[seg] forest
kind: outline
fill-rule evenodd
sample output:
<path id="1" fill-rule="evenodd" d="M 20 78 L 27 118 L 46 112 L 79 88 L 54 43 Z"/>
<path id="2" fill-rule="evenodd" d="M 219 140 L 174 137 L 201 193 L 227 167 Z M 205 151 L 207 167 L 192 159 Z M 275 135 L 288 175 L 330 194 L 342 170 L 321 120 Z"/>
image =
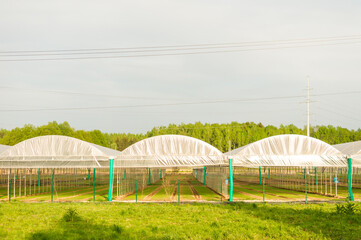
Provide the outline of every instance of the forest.
<path id="1" fill-rule="evenodd" d="M 168 134 L 175 134 L 184 135 L 200 139 L 214 146 L 223 152 L 227 152 L 230 148 L 234 149 L 267 137 L 282 134 L 297 134 L 306 135 L 306 128 L 301 129 L 292 124 L 288 125 L 281 125 L 278 127 L 271 125 L 265 126 L 261 123 L 248 122 L 242 123 L 234 122 L 221 124 L 215 123 L 203 123 L 199 122 L 186 124 L 170 124 L 166 126 L 155 127 L 149 131 L 143 134 L 121 133 L 104 133 L 99 130 L 86 131 L 84 130 L 76 130 L 70 126 L 69 122 L 58 123 L 54 121 L 42 126 L 36 126 L 28 124 L 21 128 L 18 127 L 11 130 L 0 129 L 0 144 L 9 145 L 14 145 L 24 140 L 38 136 L 49 135 L 61 135 L 73 137 L 79 139 L 114 149 L 123 150 L 132 144 L 143 139 L 154 136 Z M 326 142 L 332 145 L 340 143 L 356 141 L 361 140 L 361 129 L 352 130 L 338 126 L 336 127 L 329 125 L 327 126 L 311 126 L 310 131 L 310 136 Z"/>

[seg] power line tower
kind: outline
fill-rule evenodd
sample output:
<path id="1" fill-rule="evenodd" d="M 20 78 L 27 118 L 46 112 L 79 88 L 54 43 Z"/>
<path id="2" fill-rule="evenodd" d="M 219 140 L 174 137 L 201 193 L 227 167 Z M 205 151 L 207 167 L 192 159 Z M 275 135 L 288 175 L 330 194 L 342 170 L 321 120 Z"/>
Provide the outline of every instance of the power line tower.
<path id="1" fill-rule="evenodd" d="M 311 77 L 307 76 L 307 95 L 306 99 L 307 109 L 307 135 L 309 138 L 310 134 L 310 78 Z"/>

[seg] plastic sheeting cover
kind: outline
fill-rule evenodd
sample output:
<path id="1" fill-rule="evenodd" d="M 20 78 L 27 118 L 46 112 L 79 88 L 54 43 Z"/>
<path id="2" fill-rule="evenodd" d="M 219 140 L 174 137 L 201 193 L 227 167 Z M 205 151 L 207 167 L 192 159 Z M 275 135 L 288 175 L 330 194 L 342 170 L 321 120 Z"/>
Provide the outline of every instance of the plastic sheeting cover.
<path id="1" fill-rule="evenodd" d="M 361 141 L 354 141 L 356 142 L 351 142 L 334 145 L 332 146 L 337 149 L 349 157 L 351 157 L 353 161 L 353 166 L 361 167 Z"/>
<path id="2" fill-rule="evenodd" d="M 6 150 L 12 146 L 4 145 L 0 144 L 0 153 L 4 152 Z"/>
<path id="3" fill-rule="evenodd" d="M 330 145 L 317 139 L 301 135 L 287 135 L 281 135 L 269 137 L 226 153 L 225 154 L 233 158 L 235 166 L 255 167 L 262 166 L 347 166 L 345 155 Z"/>
<path id="4" fill-rule="evenodd" d="M 69 168 L 88 168 L 109 167 L 109 157 L 119 155 L 119 151 L 114 150 L 80 140 L 71 137 L 54 135 L 50 135 L 48 136 L 41 136 L 26 140 L 15 145 L 0 154 L 0 167 L 7 168 Z"/>
<path id="5" fill-rule="evenodd" d="M 188 167 L 212 165 L 218 165 L 226 163 L 226 158 L 218 149 L 203 141 L 191 137 L 180 135 L 161 135 L 142 140 L 130 146 L 123 151 L 120 156 L 118 156 L 115 162 L 115 166 L 120 167 Z"/>

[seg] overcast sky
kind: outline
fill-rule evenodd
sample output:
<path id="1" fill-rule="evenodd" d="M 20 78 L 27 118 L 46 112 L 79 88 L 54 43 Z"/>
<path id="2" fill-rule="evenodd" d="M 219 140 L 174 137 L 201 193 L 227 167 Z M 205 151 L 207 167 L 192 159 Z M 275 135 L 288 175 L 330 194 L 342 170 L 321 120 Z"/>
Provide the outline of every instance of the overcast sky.
<path id="1" fill-rule="evenodd" d="M 278 97 L 306 95 L 306 76 L 309 75 L 312 90 L 311 125 L 333 125 L 356 129 L 361 128 L 361 113 L 359 108 L 361 99 L 361 39 L 350 44 L 341 44 L 265 50 L 256 50 L 203 54 L 125 58 L 33 61 L 0 61 L 0 128 L 10 129 L 28 124 L 43 125 L 50 121 L 68 121 L 73 128 L 86 130 L 99 129 L 105 132 L 120 132 L 143 133 L 156 126 L 196 122 L 221 123 L 254 121 L 267 125 L 294 124 L 302 128 L 306 123 L 306 109 L 305 98 L 266 99 Z M 72 49 L 122 48 L 179 45 L 231 43 L 320 38 L 342 36 L 361 35 L 361 2 L 328 0 L 308 1 L 270 0 L 258 1 L 150 1 L 96 1 L 92 0 L 76 1 L 9 1 L 0 2 L 0 52 L 15 51 L 38 51 Z M 226 100 L 226 102 L 160 106 L 158 104 L 213 102 Z M 109 109 L 100 109 L 109 106 L 128 106 Z M 23 111 L 30 109 L 49 109 L 41 111 Z M 338 93 L 337 95 L 319 96 L 326 93 Z M 247 99 L 248 101 L 227 101 L 235 99 Z M 11 59 L 6 56 L 0 56 L 0 60 Z M 91 108 L 78 110 L 69 110 L 69 108 Z M 50 110 L 61 108 L 66 110 Z"/>

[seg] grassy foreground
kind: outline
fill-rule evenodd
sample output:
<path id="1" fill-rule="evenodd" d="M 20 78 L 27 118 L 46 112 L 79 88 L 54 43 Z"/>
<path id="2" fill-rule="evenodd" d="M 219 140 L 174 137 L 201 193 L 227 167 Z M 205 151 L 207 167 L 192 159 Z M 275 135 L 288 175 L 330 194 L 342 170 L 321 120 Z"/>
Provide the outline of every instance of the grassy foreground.
<path id="1" fill-rule="evenodd" d="M 221 205 L 217 204 L 187 204 L 183 205 L 169 204 L 91 203 L 2 203 L 0 207 L 0 239 L 361 239 L 361 213 L 359 212 L 350 215 L 336 213 L 336 204 L 312 204 L 308 205 L 274 204 L 248 204 L 242 203 Z M 355 207 L 360 208 L 360 203 Z"/>

